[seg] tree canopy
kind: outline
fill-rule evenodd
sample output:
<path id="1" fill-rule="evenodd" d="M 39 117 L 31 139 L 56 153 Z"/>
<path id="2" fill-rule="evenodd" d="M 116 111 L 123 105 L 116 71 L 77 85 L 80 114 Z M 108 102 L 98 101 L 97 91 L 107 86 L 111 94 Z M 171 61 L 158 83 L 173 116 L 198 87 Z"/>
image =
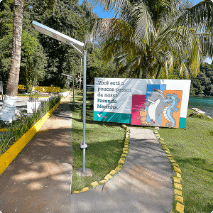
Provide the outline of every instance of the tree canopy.
<path id="1" fill-rule="evenodd" d="M 78 1 L 63 0 L 59 1 L 45 0 L 47 1 L 35 0 L 25 0 L 24 5 L 23 24 L 22 43 L 20 77 L 19 84 L 30 85 L 38 85 L 45 86 L 52 85 L 64 87 L 66 83 L 66 77 L 62 76 L 62 73 L 73 74 L 80 72 L 81 68 L 80 64 L 81 60 L 81 55 L 72 47 L 47 36 L 39 33 L 35 30 L 32 24 L 33 20 L 37 21 L 56 30 L 83 42 L 84 42 L 88 24 L 88 17 L 97 17 L 91 10 L 92 6 L 85 0 L 82 5 L 78 5 Z M 14 0 L 5 0 L 0 3 L 0 46 L 0 78 L 6 85 L 11 62 L 12 47 L 13 11 Z"/>
<path id="2" fill-rule="evenodd" d="M 201 58 L 208 55 L 212 57 L 212 16 L 213 3 L 209 0 L 206 0 L 194 6 L 187 2 L 176 0 L 165 0 L 137 1 L 125 0 L 96 0 L 108 10 L 114 8 L 119 14 L 119 18 L 108 19 L 102 20 L 98 20 L 93 29 L 99 32 L 98 35 L 102 40 L 105 45 L 104 52 L 104 59 L 109 60 L 113 57 L 120 65 L 119 73 L 128 72 L 130 77 L 138 77 L 146 78 L 148 73 L 154 78 L 158 78 L 160 73 L 163 72 L 168 76 L 168 72 L 173 70 L 176 66 L 181 73 L 184 73 L 186 77 L 198 75 Z"/>

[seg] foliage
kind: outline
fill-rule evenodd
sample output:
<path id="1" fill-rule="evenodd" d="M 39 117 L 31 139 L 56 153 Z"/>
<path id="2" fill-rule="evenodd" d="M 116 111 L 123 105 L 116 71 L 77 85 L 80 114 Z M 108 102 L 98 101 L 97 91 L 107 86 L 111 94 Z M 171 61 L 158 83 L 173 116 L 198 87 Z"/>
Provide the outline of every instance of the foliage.
<path id="1" fill-rule="evenodd" d="M 186 122 L 186 129 L 174 129 L 160 128 L 159 131 L 161 137 L 163 138 L 166 145 L 169 149 L 174 159 L 180 167 L 182 173 L 181 175 L 182 179 L 183 193 L 184 206 L 185 206 L 184 212 L 188 213 L 195 212 L 204 212 L 208 213 L 212 211 L 213 207 L 213 203 L 212 196 L 213 198 L 212 184 L 213 174 L 212 163 L 213 155 L 211 147 L 212 147 L 212 141 L 213 137 L 212 133 L 213 127 L 213 121 L 204 116 L 202 118 L 196 117 L 187 117 Z M 188 114 L 192 114 L 192 110 L 188 110 Z"/>
<path id="2" fill-rule="evenodd" d="M 195 79 L 195 77 L 192 77 L 191 79 L 191 94 L 194 95 L 200 95 L 209 96 L 213 96 L 213 66 L 206 63 L 204 64 L 202 64 L 200 68 L 200 72 Z"/>
<path id="3" fill-rule="evenodd" d="M 29 101 L 32 102 L 39 100 L 38 99 L 38 93 L 36 92 L 31 91 L 30 95 L 29 96 Z"/>
<path id="4" fill-rule="evenodd" d="M 38 33 L 34 30 L 32 25 L 30 25 L 28 17 L 29 17 L 29 13 L 24 9 L 23 29 L 22 36 L 22 44 L 21 59 L 20 74 L 19 76 L 20 82 L 28 86 L 33 85 L 37 85 L 39 81 L 43 80 L 45 74 L 44 70 L 46 63 L 46 58 L 44 54 L 43 49 L 39 42 L 37 38 Z M 10 0 L 5 0 L 0 5 L 0 20 L 1 18 L 0 26 L 1 30 L 0 35 L 0 78 L 4 83 L 7 83 L 10 68 L 11 64 L 12 50 L 13 26 L 13 7 L 14 1 Z M 26 10 L 26 4 L 25 7 Z"/>
<path id="5" fill-rule="evenodd" d="M 88 54 L 87 67 L 87 84 L 94 84 L 94 77 L 125 77 L 125 74 L 119 75 L 117 71 L 116 70 L 117 67 L 115 63 L 111 60 L 108 62 L 107 62 L 102 59 L 103 48 L 101 47 L 97 48 L 96 48 Z"/>
<path id="6" fill-rule="evenodd" d="M 62 97 L 59 95 L 56 97 L 51 98 L 48 102 L 43 105 L 42 109 L 32 114 L 33 115 L 29 117 L 25 115 L 22 115 L 18 120 L 14 121 L 9 125 L 6 124 L 2 121 L 0 121 L 0 127 L 3 128 L 7 128 L 11 130 L 12 131 L 1 132 L 0 147 L 0 154 L 4 153 L 9 147 L 11 145 L 19 139 L 25 133 L 39 120 L 51 109 L 52 109 L 54 105 L 60 101 Z"/>
<path id="7" fill-rule="evenodd" d="M 88 186 L 93 182 L 103 180 L 106 175 L 117 166 L 122 153 L 123 144 L 124 140 L 124 129 L 121 128 L 120 124 L 114 123 L 109 123 L 101 124 L 103 123 L 93 121 L 93 110 L 87 108 L 87 123 L 86 142 L 88 145 L 86 152 L 86 168 L 90 168 L 92 171 L 92 177 L 86 177 L 78 176 L 76 172 L 77 168 L 82 168 L 82 151 L 80 148 L 80 141 L 82 144 L 83 136 L 83 124 L 80 118 L 80 112 L 82 109 L 82 99 L 81 101 L 81 105 L 77 105 L 72 111 L 73 118 L 72 131 L 72 138 L 73 154 L 74 164 L 72 180 L 72 192 L 80 190 Z M 78 92 L 76 99 L 81 99 L 82 96 L 78 96 Z"/>
<path id="8" fill-rule="evenodd" d="M 43 52 L 43 48 L 40 44 L 38 40 L 28 32 L 24 31 L 22 34 L 22 58 L 20 70 L 20 83 L 22 83 L 27 86 L 26 90 L 29 92 L 31 90 L 32 86 L 34 86 L 38 85 L 39 81 L 43 80 L 45 76 L 45 70 L 44 70 L 46 63 L 46 58 Z"/>
<path id="9" fill-rule="evenodd" d="M 104 52 L 106 61 L 114 57 L 118 63 L 123 64 L 119 72 L 128 72 L 130 77 L 139 77 L 146 78 L 148 73 L 153 77 L 158 78 L 160 73 L 163 72 L 168 76 L 168 72 L 172 71 L 176 66 L 182 76 L 183 72 L 187 78 L 191 75 L 196 76 L 199 71 L 200 59 L 202 55 L 212 54 L 212 47 L 210 41 L 212 34 L 202 33 L 199 31 L 207 32 L 212 22 L 212 11 L 213 3 L 209 0 L 204 1 L 190 8 L 190 3 L 184 4 L 180 1 L 176 0 L 166 1 L 135 1 L 123 0 L 122 3 L 117 0 L 96 0 L 108 10 L 115 8 L 120 15 L 119 19 L 117 18 L 100 20 L 98 25 L 94 25 L 99 31 L 105 46 Z M 203 27 L 201 31 L 201 26 Z"/>
<path id="10" fill-rule="evenodd" d="M 57 2 L 49 0 L 44 1 L 38 0 L 24 0 L 24 7 L 23 29 L 22 40 L 22 55 L 19 79 L 19 83 L 29 86 L 28 91 L 31 86 L 42 85 L 53 85 L 63 87 L 66 83 L 66 77 L 61 75 L 63 73 L 75 75 L 82 71 L 81 62 L 82 55 L 79 54 L 73 47 L 37 32 L 32 25 L 32 21 L 35 20 L 80 41 L 84 42 L 85 35 L 90 18 L 98 16 L 92 12 L 92 6 L 85 0 L 80 6 L 77 0 L 73 1 L 62 0 Z M 0 78 L 6 85 L 8 77 L 11 62 L 13 18 L 13 8 L 14 0 L 5 0 L 0 3 L 0 53 Z"/>
<path id="11" fill-rule="evenodd" d="M 26 4 L 32 6 L 32 9 L 28 8 L 30 15 L 30 21 L 35 20 L 62 33 L 78 40 L 84 43 L 84 37 L 86 33 L 86 28 L 85 13 L 82 7 L 78 3 L 77 1 L 71 1 L 63 0 L 53 4 L 49 7 L 49 1 L 26 0 Z M 48 59 L 47 62 L 47 66 L 45 70 L 46 75 L 44 81 L 39 85 L 53 85 L 63 87 L 66 83 L 66 77 L 61 74 L 63 73 L 75 75 L 81 71 L 80 63 L 83 56 L 78 53 L 73 47 L 63 43 L 48 36 L 39 33 L 38 37 L 40 43 L 43 47 Z"/>

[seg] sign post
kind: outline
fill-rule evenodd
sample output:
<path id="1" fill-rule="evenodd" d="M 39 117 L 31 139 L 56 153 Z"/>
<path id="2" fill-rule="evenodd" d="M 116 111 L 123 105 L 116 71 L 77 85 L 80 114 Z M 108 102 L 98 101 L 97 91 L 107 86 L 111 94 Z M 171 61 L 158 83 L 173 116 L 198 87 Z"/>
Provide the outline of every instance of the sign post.
<path id="1" fill-rule="evenodd" d="M 83 92 L 83 144 L 80 145 L 80 146 L 83 150 L 83 175 L 85 172 L 85 150 L 87 147 L 86 140 L 85 142 L 86 126 L 86 61 L 87 51 L 85 50 L 83 50 L 85 44 L 68 36 L 57 31 L 42 24 L 35 21 L 32 22 L 32 23 L 37 31 L 38 31 L 53 38 L 62 42 L 66 44 L 70 45 L 74 48 L 84 56 L 84 67 Z"/>

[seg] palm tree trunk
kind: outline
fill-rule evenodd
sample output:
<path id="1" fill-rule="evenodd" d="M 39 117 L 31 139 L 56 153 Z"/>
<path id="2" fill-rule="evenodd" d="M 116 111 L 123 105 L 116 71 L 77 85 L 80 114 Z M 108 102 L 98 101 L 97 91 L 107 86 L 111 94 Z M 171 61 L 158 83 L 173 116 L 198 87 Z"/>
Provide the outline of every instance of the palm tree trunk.
<path id="1" fill-rule="evenodd" d="M 5 99 L 2 108 L 0 112 L 0 119 L 4 121 L 5 122 L 9 122 L 10 124 L 13 120 L 17 119 L 15 117 L 15 112 L 17 95 L 18 91 L 19 73 L 20 69 L 21 53 L 21 43 L 22 29 L 23 9 L 23 0 L 14 0 L 14 10 L 13 31 L 13 42 L 12 57 L 10 70 L 9 75 L 6 92 Z"/>
<path id="2" fill-rule="evenodd" d="M 159 76 L 161 71 L 161 66 L 159 65 L 157 73 L 155 79 L 158 79 Z"/>
<path id="3" fill-rule="evenodd" d="M 148 70 L 148 66 L 144 67 L 142 75 L 142 79 L 146 79 L 147 78 Z"/>

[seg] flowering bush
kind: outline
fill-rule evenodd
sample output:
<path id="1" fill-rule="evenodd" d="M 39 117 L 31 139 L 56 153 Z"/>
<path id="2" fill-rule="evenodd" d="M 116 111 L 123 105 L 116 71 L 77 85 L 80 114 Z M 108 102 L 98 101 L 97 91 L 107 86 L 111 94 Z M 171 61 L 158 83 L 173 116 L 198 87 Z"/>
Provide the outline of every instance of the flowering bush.
<path id="1" fill-rule="evenodd" d="M 60 92 L 60 87 L 56 87 L 44 86 L 33 86 L 32 90 L 34 90 L 42 92 Z M 24 85 L 18 85 L 18 89 L 26 89 L 26 86 Z"/>

